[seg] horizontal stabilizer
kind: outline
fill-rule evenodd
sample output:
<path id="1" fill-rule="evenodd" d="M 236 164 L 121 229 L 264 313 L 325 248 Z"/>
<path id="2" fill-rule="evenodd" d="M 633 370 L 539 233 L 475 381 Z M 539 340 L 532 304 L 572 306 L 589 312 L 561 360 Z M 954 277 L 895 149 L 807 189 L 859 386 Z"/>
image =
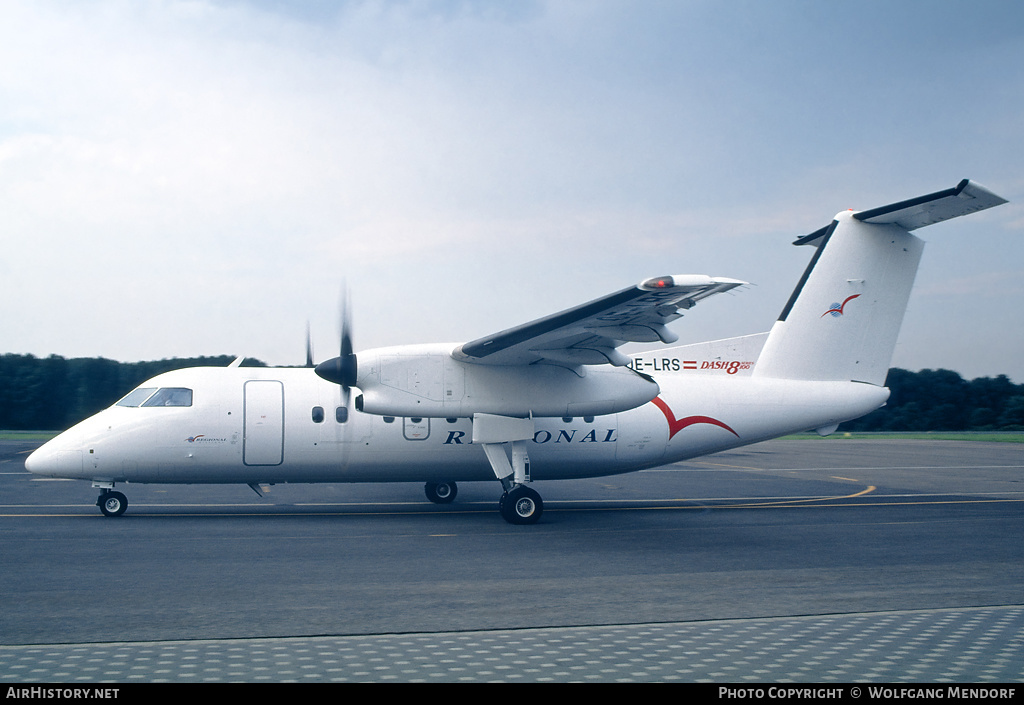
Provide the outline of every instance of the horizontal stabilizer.
<path id="1" fill-rule="evenodd" d="M 964 179 L 956 187 L 916 198 L 856 213 L 854 217 L 863 222 L 874 224 L 896 224 L 908 231 L 993 207 L 1008 202 L 980 185 Z"/>

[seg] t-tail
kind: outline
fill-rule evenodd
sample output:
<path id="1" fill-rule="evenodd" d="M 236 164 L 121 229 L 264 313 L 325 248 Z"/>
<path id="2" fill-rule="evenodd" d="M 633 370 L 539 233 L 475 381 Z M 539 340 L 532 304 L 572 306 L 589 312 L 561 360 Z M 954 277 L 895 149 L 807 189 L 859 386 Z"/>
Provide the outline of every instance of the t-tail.
<path id="1" fill-rule="evenodd" d="M 964 179 L 954 188 L 866 211 L 840 213 L 830 225 L 797 240 L 794 244 L 815 246 L 816 252 L 769 335 L 754 370 L 754 376 L 798 380 L 851 381 L 884 384 L 925 242 L 909 232 L 918 228 L 1006 203 L 1004 199 L 977 184 Z"/>

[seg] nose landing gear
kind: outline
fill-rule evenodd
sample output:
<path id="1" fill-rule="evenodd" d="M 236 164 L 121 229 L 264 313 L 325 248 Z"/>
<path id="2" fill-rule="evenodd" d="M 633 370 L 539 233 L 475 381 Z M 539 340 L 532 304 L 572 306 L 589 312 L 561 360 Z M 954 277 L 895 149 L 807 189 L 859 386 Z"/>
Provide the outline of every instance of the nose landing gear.
<path id="1" fill-rule="evenodd" d="M 104 490 L 101 491 L 96 503 L 102 513 L 108 517 L 117 517 L 122 515 L 126 511 L 128 504 L 126 496 L 118 491 Z"/>

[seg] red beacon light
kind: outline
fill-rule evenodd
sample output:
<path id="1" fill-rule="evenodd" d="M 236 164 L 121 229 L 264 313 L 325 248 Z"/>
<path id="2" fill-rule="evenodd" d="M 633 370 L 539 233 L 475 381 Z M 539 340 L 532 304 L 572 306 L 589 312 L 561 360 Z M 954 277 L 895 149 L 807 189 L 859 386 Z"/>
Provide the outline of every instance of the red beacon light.
<path id="1" fill-rule="evenodd" d="M 657 277 L 647 280 L 642 284 L 642 288 L 647 289 L 666 289 L 674 287 L 675 283 L 673 277 L 669 276 L 665 276 L 663 277 Z"/>

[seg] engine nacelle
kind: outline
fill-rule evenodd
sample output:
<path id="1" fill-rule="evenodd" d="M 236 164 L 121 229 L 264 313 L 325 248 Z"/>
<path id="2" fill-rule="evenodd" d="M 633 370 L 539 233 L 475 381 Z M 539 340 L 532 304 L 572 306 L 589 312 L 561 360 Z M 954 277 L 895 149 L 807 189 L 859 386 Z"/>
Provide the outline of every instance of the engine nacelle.
<path id="1" fill-rule="evenodd" d="M 457 361 L 449 355 L 455 344 L 383 348 L 359 353 L 359 372 L 356 385 L 362 393 L 361 411 L 377 415 L 427 417 L 471 417 L 476 413 L 522 417 L 594 416 L 621 412 L 649 402 L 661 392 L 656 382 L 629 369 L 607 366 L 577 370 L 555 365 L 501 366 L 475 364 Z"/>

